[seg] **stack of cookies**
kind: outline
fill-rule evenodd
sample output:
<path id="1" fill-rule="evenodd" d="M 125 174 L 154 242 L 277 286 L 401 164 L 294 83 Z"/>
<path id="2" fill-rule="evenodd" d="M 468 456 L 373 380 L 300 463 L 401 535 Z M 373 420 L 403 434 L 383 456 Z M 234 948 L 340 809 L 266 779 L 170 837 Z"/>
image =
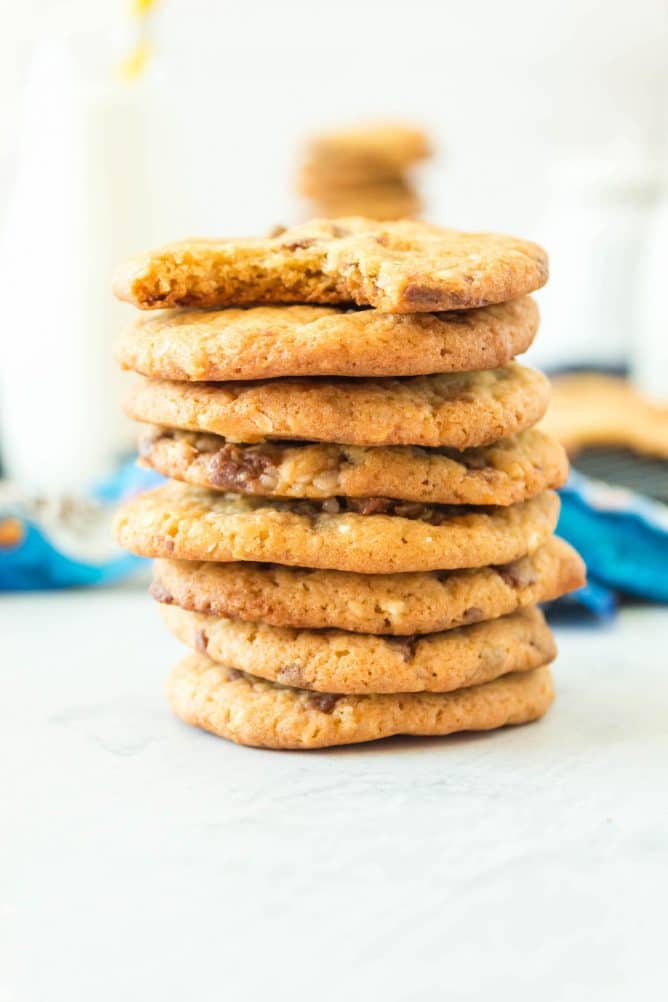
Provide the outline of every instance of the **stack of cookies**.
<path id="1" fill-rule="evenodd" d="M 312 211 L 327 217 L 356 215 L 381 220 L 389 220 L 416 217 L 420 211 L 420 199 L 410 177 L 410 169 L 430 154 L 429 143 L 423 132 L 414 127 L 398 123 L 354 128 L 317 135 L 308 142 L 299 175 L 299 190 L 310 202 Z"/>
<path id="2" fill-rule="evenodd" d="M 243 744 L 280 748 L 312 748 L 371 740 L 395 734 L 436 735 L 533 721 L 544 713 L 552 700 L 553 637 L 537 605 L 583 584 L 583 565 L 576 553 L 553 535 L 567 463 L 562 446 L 535 427 L 549 402 L 545 376 L 513 361 L 534 339 L 538 322 L 537 306 L 526 294 L 544 284 L 547 272 L 545 254 L 532 243 L 498 235 L 461 233 L 406 221 L 382 224 L 359 218 L 312 222 L 262 239 L 191 240 L 173 244 L 130 262 L 116 277 L 116 294 L 143 310 L 168 309 L 139 315 L 118 345 L 121 365 L 140 374 L 127 399 L 128 415 L 148 426 L 141 439 L 141 460 L 172 481 L 131 501 L 118 516 L 118 537 L 134 553 L 157 558 L 152 589 L 168 629 L 192 651 L 171 674 L 168 695 L 182 719 Z"/>

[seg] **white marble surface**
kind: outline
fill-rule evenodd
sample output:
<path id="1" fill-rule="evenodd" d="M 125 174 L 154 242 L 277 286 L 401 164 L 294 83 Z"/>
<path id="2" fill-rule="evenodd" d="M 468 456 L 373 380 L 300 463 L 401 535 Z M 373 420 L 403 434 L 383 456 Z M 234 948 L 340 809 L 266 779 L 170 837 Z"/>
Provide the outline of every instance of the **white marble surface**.
<path id="1" fill-rule="evenodd" d="M 0 598 L 2 693 L 0 739 L 2 764 L 0 998 L 5 1002 L 116 1002 L 225 999 L 413 1002 L 491 998 L 556 1002 L 658 999 L 663 996 L 667 810 L 668 612 L 650 609 L 629 610 L 612 628 L 559 630 L 558 701 L 543 723 L 494 734 L 428 741 L 400 740 L 336 752 L 280 753 L 243 749 L 188 728 L 170 716 L 161 693 L 165 673 L 179 652 L 142 594 L 120 591 Z"/>

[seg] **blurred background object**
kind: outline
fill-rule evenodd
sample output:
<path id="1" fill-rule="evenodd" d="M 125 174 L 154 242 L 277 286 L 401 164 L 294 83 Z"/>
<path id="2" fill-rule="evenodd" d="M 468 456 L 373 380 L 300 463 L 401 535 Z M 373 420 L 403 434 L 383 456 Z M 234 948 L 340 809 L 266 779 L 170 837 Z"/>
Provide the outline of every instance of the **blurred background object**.
<path id="1" fill-rule="evenodd" d="M 6 561 L 23 525 L 33 525 L 36 498 L 70 494 L 98 504 L 92 483 L 117 471 L 124 492 L 140 484 L 123 464 L 132 443 L 118 413 L 119 384 L 109 359 L 114 336 L 126 319 L 108 291 L 112 265 L 131 252 L 183 235 L 252 233 L 302 218 L 305 205 L 295 190 L 294 163 L 311 135 L 300 186 L 327 213 L 412 214 L 422 202 L 421 217 L 436 224 L 523 234 L 545 245 L 551 256 L 552 281 L 540 295 L 542 335 L 526 359 L 557 374 L 577 370 L 611 373 L 630 384 L 615 384 L 616 427 L 629 430 L 623 457 L 609 421 L 596 449 L 574 456 L 581 474 L 655 498 L 668 447 L 661 415 L 668 403 L 668 342 L 662 297 L 668 244 L 667 96 L 668 8 L 663 0 L 610 1 L 604 9 L 592 0 L 510 0 L 504 6 L 485 0 L 474 6 L 428 0 L 385 3 L 381 23 L 376 5 L 342 0 L 322 33 L 319 12 L 302 0 L 271 6 L 249 3 L 231 11 L 213 0 L 100 0 L 33 0 L 18 5 L 2 0 L 4 29 L 0 39 L 0 291 L 3 298 L 2 363 L 0 370 L 0 450 L 6 482 L 0 495 L 1 559 Z M 568 440 L 603 414 L 597 383 L 584 382 L 577 402 L 565 382 L 556 384 L 554 419 Z M 359 154 L 363 139 L 373 166 L 373 196 L 359 190 Z M 580 504 L 591 514 L 592 495 L 576 477 L 563 505 Z M 383 123 L 405 122 L 410 145 L 402 147 Z M 403 169 L 420 162 L 418 192 L 411 188 Z M 639 437 L 654 443 L 642 463 L 637 456 Z M 636 390 L 649 401 L 636 407 Z"/>
<path id="2" fill-rule="evenodd" d="M 307 144 L 299 175 L 299 192 L 309 200 L 310 216 L 340 217 L 357 215 L 382 220 L 413 218 L 420 214 L 421 202 L 417 189 L 410 176 L 412 168 L 430 155 L 429 140 L 420 129 L 399 123 L 372 123 L 314 136 Z"/>

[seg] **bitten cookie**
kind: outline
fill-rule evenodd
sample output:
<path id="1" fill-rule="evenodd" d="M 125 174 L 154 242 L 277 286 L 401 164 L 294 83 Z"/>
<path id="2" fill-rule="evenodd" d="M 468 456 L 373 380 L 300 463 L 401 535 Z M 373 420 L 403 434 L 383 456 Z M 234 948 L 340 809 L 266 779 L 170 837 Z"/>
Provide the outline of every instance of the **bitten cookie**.
<path id="1" fill-rule="evenodd" d="M 170 632 L 184 644 L 222 664 L 288 686 L 328 693 L 366 694 L 370 693 L 443 692 L 483 683 L 514 671 L 526 671 L 552 661 L 557 654 L 554 639 L 541 612 L 532 606 L 502 618 L 421 637 L 395 638 L 358 634 L 335 630 L 296 630 L 209 616 L 184 610 L 174 605 L 160 605 L 161 616 Z"/>
<path id="2" fill-rule="evenodd" d="M 129 417 L 145 423 L 220 435 L 231 441 L 251 443 L 268 439 L 295 439 L 371 446 L 394 445 L 448 446 L 460 450 L 497 441 L 534 425 L 544 414 L 549 398 L 549 382 L 540 372 L 513 363 L 505 368 L 477 372 L 444 374 L 398 379 L 350 380 L 283 379 L 265 382 L 192 383 L 136 379 L 124 405 Z"/>
<path id="3" fill-rule="evenodd" d="M 319 306 L 268 306 L 220 310 L 179 310 L 139 315 L 121 337 L 116 354 L 122 366 L 152 378 L 203 381 L 249 380 L 288 376 L 346 376 L 363 377 L 402 376 L 499 368 L 530 347 L 538 327 L 538 309 L 529 296 L 509 302 L 476 310 L 434 314 L 394 315 L 373 310 L 348 310 Z"/>
<path id="4" fill-rule="evenodd" d="M 486 446 L 460 452 L 443 448 L 428 450 L 417 447 L 364 447 L 329 444 L 297 444 L 285 442 L 240 445 L 211 434 L 151 427 L 140 438 L 139 449 L 142 465 L 150 466 L 165 476 L 210 489 L 286 498 L 325 498 L 338 495 L 371 499 L 377 507 L 379 497 L 444 504 L 506 505 L 525 500 L 544 490 L 561 486 L 569 473 L 565 450 L 557 441 L 534 429 Z"/>
<path id="5" fill-rule="evenodd" d="M 168 696 L 175 713 L 186 722 L 241 744 L 278 749 L 310 749 L 369 741 L 400 734 L 420 736 L 446 735 L 457 731 L 486 730 L 535 720 L 545 714 L 553 699 L 552 677 L 548 666 L 508 675 L 493 681 L 448 693 L 424 693 L 395 695 L 339 696 L 283 687 L 217 664 L 204 655 L 190 655 L 177 665 L 169 679 Z"/>
<path id="6" fill-rule="evenodd" d="M 151 593 L 156 600 L 206 614 L 299 629 L 337 629 L 362 633 L 400 635 L 434 633 L 512 613 L 519 608 L 549 601 L 584 585 L 585 571 L 582 559 L 565 541 L 553 537 L 532 554 L 504 565 L 456 571 L 397 574 L 359 574 L 328 570 L 321 571 L 250 563 L 224 563 L 157 560 L 154 565 Z"/>
<path id="7" fill-rule="evenodd" d="M 113 288 L 118 297 L 144 309 L 178 306 L 236 306 L 251 303 L 356 303 L 395 313 L 468 309 L 511 300 L 540 288 L 548 280 L 547 254 L 535 244 L 512 237 L 488 233 L 466 233 L 413 221 L 377 222 L 356 216 L 334 220 L 316 220 L 265 238 L 182 240 L 133 259 L 117 271 Z"/>
<path id="8" fill-rule="evenodd" d="M 143 556 L 193 560 L 230 561 L 245 560 L 372 573 L 386 573 L 481 566 L 508 562 L 537 549 L 554 532 L 559 510 L 558 496 L 549 491 L 525 502 L 503 508 L 430 507 L 393 501 L 381 515 L 354 499 L 329 499 L 323 502 L 285 501 L 214 493 L 175 482 L 137 497 L 122 507 L 115 522 L 120 545 Z"/>

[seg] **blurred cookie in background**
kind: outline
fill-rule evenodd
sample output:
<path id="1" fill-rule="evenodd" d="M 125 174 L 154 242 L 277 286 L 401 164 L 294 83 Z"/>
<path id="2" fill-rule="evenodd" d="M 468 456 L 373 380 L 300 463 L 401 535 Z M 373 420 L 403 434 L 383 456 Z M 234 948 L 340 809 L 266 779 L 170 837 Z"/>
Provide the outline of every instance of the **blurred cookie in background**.
<path id="1" fill-rule="evenodd" d="M 351 128 L 315 135 L 307 143 L 298 179 L 299 193 L 310 201 L 309 212 L 328 217 L 355 215 L 376 219 L 416 218 L 421 210 L 420 197 L 409 174 L 414 166 L 431 155 L 429 141 L 423 131 L 410 125 L 385 123 Z"/>
<path id="2" fill-rule="evenodd" d="M 644 396 L 625 377 L 592 371 L 560 374 L 552 379 L 552 400 L 541 426 L 557 438 L 568 451 L 575 469 L 597 480 L 629 489 L 660 501 L 668 502 L 668 404 L 660 403 Z"/>

